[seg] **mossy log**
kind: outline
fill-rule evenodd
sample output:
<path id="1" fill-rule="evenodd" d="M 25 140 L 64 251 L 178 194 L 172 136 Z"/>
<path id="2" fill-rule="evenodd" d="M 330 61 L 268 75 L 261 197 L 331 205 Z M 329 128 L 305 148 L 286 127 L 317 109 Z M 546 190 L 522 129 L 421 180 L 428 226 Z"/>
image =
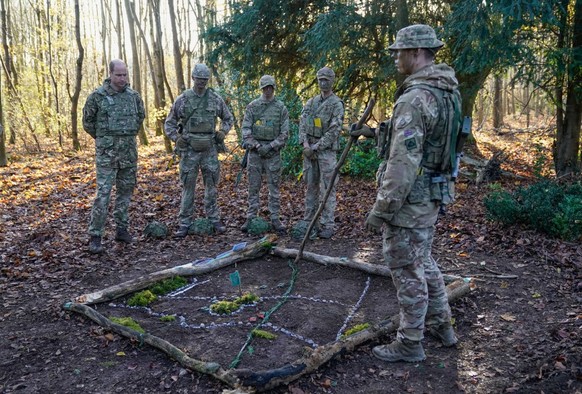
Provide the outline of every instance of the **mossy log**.
<path id="1" fill-rule="evenodd" d="M 390 318 L 375 324 L 364 330 L 342 339 L 318 347 L 309 354 L 292 363 L 276 369 L 259 371 L 253 371 L 240 369 L 231 371 L 238 379 L 243 387 L 252 387 L 259 391 L 266 391 L 280 385 L 287 384 L 306 374 L 313 372 L 336 356 L 351 351 L 364 343 L 395 332 L 399 325 L 399 315 L 395 315 Z M 454 282 L 447 286 L 448 300 L 452 303 L 470 292 L 470 287 L 468 282 L 461 280 Z"/>
<path id="2" fill-rule="evenodd" d="M 255 259 L 264 255 L 269 252 L 277 238 L 275 234 L 269 234 L 256 242 L 240 248 L 235 248 L 214 258 L 202 263 L 196 264 L 193 262 L 148 274 L 96 292 L 81 295 L 75 298 L 75 302 L 88 305 L 93 304 L 110 301 L 128 294 L 134 292 L 141 290 L 159 281 L 176 276 L 188 276 L 199 275 L 219 269 L 241 261 Z"/>

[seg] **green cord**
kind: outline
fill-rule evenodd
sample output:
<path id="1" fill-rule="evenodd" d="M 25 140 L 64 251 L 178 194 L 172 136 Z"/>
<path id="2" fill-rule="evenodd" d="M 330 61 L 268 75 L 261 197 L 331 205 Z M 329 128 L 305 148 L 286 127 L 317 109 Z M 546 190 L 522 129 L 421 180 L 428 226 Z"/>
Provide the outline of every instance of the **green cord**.
<path id="1" fill-rule="evenodd" d="M 245 343 L 237 355 L 230 364 L 228 368 L 236 368 L 240 362 L 243 353 L 248 346 L 251 342 L 254 336 L 254 330 L 260 328 L 263 324 L 267 323 L 271 314 L 278 310 L 288 299 L 290 294 L 292 291 L 299 271 L 293 262 L 289 258 L 288 264 L 292 270 L 292 276 L 288 287 L 286 291 L 283 295 L 283 299 L 266 313 L 262 320 L 247 334 L 247 339 Z"/>

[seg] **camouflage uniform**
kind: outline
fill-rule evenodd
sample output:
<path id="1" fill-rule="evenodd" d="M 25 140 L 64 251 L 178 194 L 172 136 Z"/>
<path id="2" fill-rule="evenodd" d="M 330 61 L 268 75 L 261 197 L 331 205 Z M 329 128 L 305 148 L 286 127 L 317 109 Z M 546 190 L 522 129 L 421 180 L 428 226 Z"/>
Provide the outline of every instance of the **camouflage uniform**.
<path id="1" fill-rule="evenodd" d="M 425 327 L 450 329 L 451 313 L 441 272 L 431 255 L 432 240 L 440 204 L 451 199 L 452 188 L 448 181 L 449 174 L 440 172 L 438 176 L 448 180 L 443 184 L 433 184 L 432 180 L 436 178 L 435 172 L 447 167 L 444 163 L 450 156 L 450 143 L 434 144 L 450 137 L 443 126 L 444 109 L 435 94 L 449 94 L 458 98 L 458 84 L 453 69 L 444 64 L 430 64 L 408 76 L 397 92 L 397 99 L 389 129 L 389 147 L 378 178 L 379 187 L 376 200 L 367 220 L 383 220 L 383 253 L 386 264 L 390 267 L 400 307 L 400 324 L 397 334 L 397 341 L 407 340 L 413 343 L 421 343 Z M 399 31 L 396 44 L 391 49 L 419 48 L 415 28 L 424 25 L 415 25 Z M 437 42 L 426 48 L 438 48 L 442 43 L 434 37 Z M 406 47 L 406 38 L 413 41 L 410 47 Z M 419 361 L 403 358 L 399 360 Z"/>
<path id="2" fill-rule="evenodd" d="M 128 208 L 136 182 L 137 164 L 138 155 L 137 150 L 136 136 L 145 117 L 144 103 L 138 93 L 127 86 L 120 92 L 114 90 L 110 85 L 111 79 L 107 78 L 101 87 L 97 88 L 88 98 L 83 109 L 83 127 L 95 139 L 96 159 L 96 174 L 97 190 L 92 209 L 89 230 L 91 236 L 101 237 L 104 231 L 111 191 L 114 183 L 116 187 L 116 194 L 115 207 L 113 215 L 118 229 L 127 229 L 129 225 Z"/>
<path id="3" fill-rule="evenodd" d="M 303 175 L 307 184 L 304 219 L 307 222 L 311 222 L 316 213 L 328 187 L 329 187 L 334 169 L 337 163 L 337 152 L 339 148 L 339 136 L 343 122 L 344 112 L 344 106 L 342 100 L 333 93 L 325 98 L 320 94 L 308 100 L 302 111 L 299 128 L 299 144 L 303 145 L 306 140 L 310 146 L 315 148 L 315 154 L 311 159 L 304 155 L 303 166 Z M 337 176 L 319 220 L 320 231 L 329 231 L 333 233 L 334 227 L 334 217 L 336 205 L 336 194 L 335 190 L 338 179 Z M 319 73 L 326 69 L 333 73 L 329 68 L 325 67 L 318 72 Z"/>
<path id="4" fill-rule="evenodd" d="M 259 209 L 259 198 L 262 181 L 262 173 L 265 172 L 268 188 L 268 205 L 271 221 L 276 223 L 279 221 L 280 201 L 281 156 L 279 151 L 285 146 L 289 132 L 289 117 L 287 108 L 283 102 L 274 97 L 268 102 L 264 95 L 249 104 L 246 109 L 242 125 L 243 146 L 249 150 L 247 169 L 249 182 L 247 220 L 257 216 Z M 266 75 L 260 79 L 260 89 L 270 85 L 275 87 L 274 78 Z M 268 152 L 261 155 L 259 151 L 260 147 L 269 147 Z"/>
<path id="5" fill-rule="evenodd" d="M 217 203 L 217 190 L 220 174 L 220 167 L 218 159 L 218 148 L 223 141 L 218 140 L 215 125 L 217 117 L 221 119 L 220 131 L 225 135 L 230 131 L 233 123 L 233 117 L 224 101 L 216 92 L 209 88 L 199 97 L 192 88 L 178 96 L 171 108 L 164 125 L 165 133 L 172 141 L 176 142 L 176 149 L 180 157 L 180 162 L 179 166 L 182 189 L 181 203 L 179 216 L 180 228 L 185 229 L 191 225 L 194 212 L 195 189 L 199 170 L 201 171 L 205 190 L 204 195 L 204 206 L 207 217 L 214 223 L 220 223 L 220 213 Z M 183 126 L 183 130 L 179 133 L 179 124 Z"/>

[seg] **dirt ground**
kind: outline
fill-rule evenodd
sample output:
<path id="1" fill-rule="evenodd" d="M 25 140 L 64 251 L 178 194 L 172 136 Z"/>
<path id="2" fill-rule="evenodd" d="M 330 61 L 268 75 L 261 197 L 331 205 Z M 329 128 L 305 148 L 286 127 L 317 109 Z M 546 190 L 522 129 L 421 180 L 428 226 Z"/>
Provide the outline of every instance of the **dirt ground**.
<path id="1" fill-rule="evenodd" d="M 152 272 L 220 254 L 240 242 L 257 240 L 238 230 L 244 219 L 246 193 L 235 190 L 236 164 L 225 163 L 220 201 L 228 231 L 224 234 L 207 237 L 193 235 L 179 241 L 172 239 L 154 240 L 138 236 L 135 243 L 125 246 L 113 241 L 112 221 L 107 228 L 105 254 L 96 257 L 87 252 L 86 227 L 94 189 L 91 154 L 69 158 L 45 156 L 41 162 L 24 156 L 11 166 L 0 170 L 0 264 L 0 393 L 222 393 L 231 388 L 207 376 L 189 371 L 158 350 L 111 333 L 86 318 L 62 309 L 63 303 L 83 293 L 93 292 Z M 444 273 L 473 278 L 473 292 L 452 305 L 454 324 L 461 343 L 455 348 L 445 348 L 428 336 L 423 342 L 428 359 L 421 363 L 386 363 L 373 357 L 370 348 L 394 338 L 388 336 L 337 357 L 313 373 L 270 392 L 284 393 L 582 393 L 582 248 L 580 243 L 560 242 L 520 228 L 502 228 L 485 220 L 482 204 L 483 189 L 467 180 L 460 185 L 459 200 L 439 222 L 433 253 Z M 267 256 L 196 277 L 196 286 L 175 297 L 165 297 L 148 310 L 126 308 L 122 299 L 94 306 L 107 316 L 134 316 L 149 331 L 172 342 L 196 358 L 218 362 L 226 369 L 240 350 L 255 317 L 277 304 L 291 281 L 292 269 L 286 260 L 275 256 Z M 298 358 L 303 350 L 335 340 L 346 329 L 356 324 L 385 318 L 397 312 L 397 303 L 391 279 L 336 266 L 300 261 L 292 296 L 271 316 L 268 330 L 278 336 L 273 340 L 257 339 L 242 354 L 239 367 L 258 369 L 278 367 Z M 317 239 L 307 244 L 306 250 L 330 256 L 357 258 L 376 264 L 381 264 L 381 237 L 364 232 L 363 221 L 375 194 L 373 182 L 341 179 L 338 190 L 337 233 L 331 240 Z M 174 231 L 180 193 L 175 169 L 164 171 L 165 163 L 154 149 L 141 157 L 140 185 L 131 208 L 135 235 L 152 219 L 165 221 Z M 214 316 L 206 310 L 212 301 L 238 296 L 238 289 L 229 283 L 229 274 L 236 269 L 240 274 L 243 288 L 262 297 L 260 303 L 229 316 Z M 283 187 L 284 203 L 282 220 L 290 225 L 302 216 L 302 185 L 288 179 Z M 157 320 L 161 314 L 180 314 L 188 325 Z M 297 249 L 299 243 L 283 235 L 277 245 Z"/>

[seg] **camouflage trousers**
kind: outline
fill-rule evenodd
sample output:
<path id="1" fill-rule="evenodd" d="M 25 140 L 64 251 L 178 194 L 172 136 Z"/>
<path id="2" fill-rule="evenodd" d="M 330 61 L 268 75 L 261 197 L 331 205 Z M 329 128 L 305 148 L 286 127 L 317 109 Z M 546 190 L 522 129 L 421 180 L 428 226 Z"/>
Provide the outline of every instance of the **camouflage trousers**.
<path id="1" fill-rule="evenodd" d="M 281 168 L 281 159 L 279 151 L 273 157 L 267 158 L 263 158 L 254 150 L 249 152 L 247 169 L 249 185 L 248 192 L 248 206 L 247 217 L 250 218 L 257 216 L 260 205 L 260 191 L 262 184 L 263 173 L 265 174 L 268 191 L 268 206 L 271 220 L 279 219 L 280 205 L 280 192 Z"/>
<path id="2" fill-rule="evenodd" d="M 112 188 L 114 184 L 116 188 L 115 208 L 113 214 L 117 228 L 127 229 L 129 225 L 128 210 L 130 202 L 136 183 L 137 167 L 117 168 L 112 168 L 96 166 L 96 181 L 97 185 L 96 196 L 92 208 L 89 229 L 90 236 L 103 236 L 108 210 Z"/>
<path id="3" fill-rule="evenodd" d="M 319 207 L 320 202 L 322 201 L 331 182 L 332 175 L 337 162 L 337 155 L 335 151 L 331 150 L 318 151 L 315 159 L 311 160 L 304 157 L 303 166 L 304 176 L 307 186 L 305 201 L 305 207 L 304 220 L 310 223 Z M 336 186 L 339 178 L 336 178 L 319 220 L 320 229 L 328 228 L 334 230 L 334 217 L 336 205 Z"/>
<path id="4" fill-rule="evenodd" d="M 182 190 L 179 218 L 181 226 L 189 226 L 192 222 L 195 207 L 194 203 L 197 180 L 199 171 L 201 171 L 204 188 L 204 206 L 207 218 L 214 222 L 220 220 L 220 214 L 217 202 L 217 188 L 220 176 L 220 165 L 218 159 L 216 147 L 213 145 L 209 150 L 202 152 L 194 152 L 192 149 L 180 150 L 180 163 L 179 167 Z"/>
<path id="5" fill-rule="evenodd" d="M 396 338 L 417 341 L 422 340 L 425 326 L 437 326 L 450 323 L 451 313 L 443 277 L 436 263 L 431 254 L 431 249 L 434 232 L 434 227 L 416 229 L 385 225 L 383 232 L 383 253 L 385 261 L 391 270 L 393 282 L 395 286 L 400 309 L 400 323 Z"/>

